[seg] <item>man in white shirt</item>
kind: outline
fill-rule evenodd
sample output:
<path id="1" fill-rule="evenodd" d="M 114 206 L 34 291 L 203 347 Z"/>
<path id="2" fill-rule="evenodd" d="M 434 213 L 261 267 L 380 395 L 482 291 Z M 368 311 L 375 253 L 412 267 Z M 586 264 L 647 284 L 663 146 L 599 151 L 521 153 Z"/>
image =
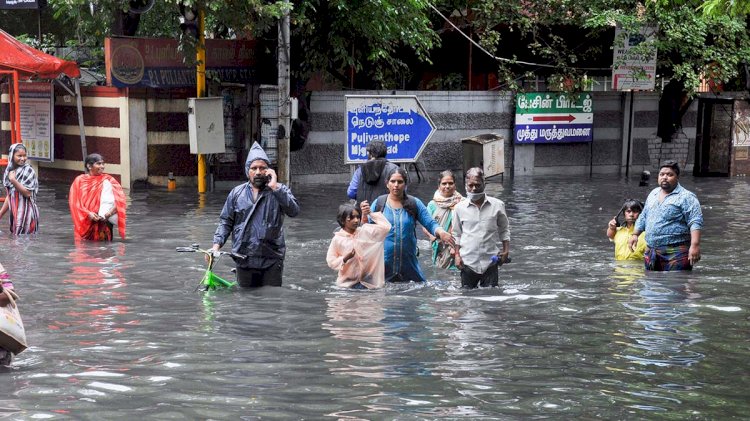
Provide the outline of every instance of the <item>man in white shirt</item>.
<path id="1" fill-rule="evenodd" d="M 481 168 L 470 168 L 466 173 L 466 187 L 467 197 L 455 206 L 452 224 L 452 230 L 456 243 L 456 252 L 455 261 L 456 265 L 461 271 L 462 287 L 471 288 L 481 287 L 498 286 L 498 266 L 508 261 L 508 257 L 510 249 L 510 236 L 509 225 L 504 203 L 500 200 L 486 195 L 484 174 Z"/>

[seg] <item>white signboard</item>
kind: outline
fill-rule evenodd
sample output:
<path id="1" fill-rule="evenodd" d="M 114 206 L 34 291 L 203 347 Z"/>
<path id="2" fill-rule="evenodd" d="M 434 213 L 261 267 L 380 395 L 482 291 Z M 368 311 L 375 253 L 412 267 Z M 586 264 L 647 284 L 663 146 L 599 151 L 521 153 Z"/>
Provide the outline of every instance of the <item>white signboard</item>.
<path id="1" fill-rule="evenodd" d="M 50 162 L 54 160 L 53 115 L 53 85 L 49 83 L 19 83 L 20 115 L 21 139 L 27 150 L 28 158 L 36 160 Z"/>
<path id="2" fill-rule="evenodd" d="M 632 33 L 627 33 L 620 27 L 616 28 L 615 38 L 613 68 L 613 89 L 618 91 L 637 90 L 654 90 L 655 82 L 657 55 L 657 50 L 654 44 L 654 38 L 657 28 L 653 26 L 646 26 L 638 32 Z"/>

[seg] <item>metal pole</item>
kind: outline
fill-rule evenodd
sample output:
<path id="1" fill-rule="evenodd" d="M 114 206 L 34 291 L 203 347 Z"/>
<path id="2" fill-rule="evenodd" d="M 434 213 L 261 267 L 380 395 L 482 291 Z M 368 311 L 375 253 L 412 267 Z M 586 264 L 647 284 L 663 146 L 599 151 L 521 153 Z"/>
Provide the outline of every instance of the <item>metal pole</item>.
<path id="1" fill-rule="evenodd" d="M 472 76 L 473 72 L 472 65 L 472 56 L 473 48 L 472 39 L 471 41 L 472 33 L 470 29 L 469 33 L 469 37 L 470 37 L 468 48 L 469 46 L 468 55 L 468 67 L 467 71 L 468 75 L 467 80 L 467 90 L 471 91 L 472 89 Z"/>
<path id="2" fill-rule="evenodd" d="M 632 142 L 633 114 L 634 90 L 630 90 L 630 100 L 629 109 L 628 128 L 627 147 L 626 160 L 626 178 L 629 177 L 629 173 L 631 164 L 631 146 Z"/>
<path id="3" fill-rule="evenodd" d="M 278 167 L 278 178 L 281 183 L 289 183 L 290 177 L 289 163 L 291 115 L 290 94 L 290 45 L 289 34 L 290 28 L 289 7 L 286 7 L 284 15 L 279 23 L 278 30 L 278 82 L 279 104 L 279 129 L 283 131 L 283 136 L 278 139 L 277 147 L 278 155 L 277 159 Z M 286 2 L 288 6 L 290 2 Z"/>
<path id="4" fill-rule="evenodd" d="M 76 98 L 77 98 L 77 110 L 79 127 L 81 144 L 82 156 L 82 162 L 88 156 L 87 150 L 84 122 L 82 108 L 82 99 L 80 89 L 80 83 L 79 79 L 75 79 L 74 82 Z"/>
<path id="5" fill-rule="evenodd" d="M 200 7 L 198 14 L 198 37 L 196 49 L 197 68 L 196 76 L 197 74 L 197 97 L 201 98 L 206 96 L 206 89 L 205 66 L 206 57 L 205 44 L 205 12 L 202 4 Z M 206 184 L 207 167 L 205 154 L 198 154 L 198 193 L 205 193 L 207 189 Z"/>
<path id="6" fill-rule="evenodd" d="M 14 70 L 13 89 L 15 97 L 15 101 L 13 106 L 12 111 L 15 117 L 15 121 L 14 128 L 15 137 L 12 136 L 12 143 L 21 143 L 22 141 L 21 131 L 20 124 L 20 95 L 19 78 L 20 76 L 18 72 Z M 13 101 L 13 95 L 11 95 L 11 101 Z"/>
<path id="7" fill-rule="evenodd" d="M 38 37 L 40 49 L 41 49 L 42 45 L 42 39 L 43 41 L 42 34 L 42 22 L 41 24 L 42 16 L 42 9 L 40 6 L 37 10 L 38 26 Z"/>

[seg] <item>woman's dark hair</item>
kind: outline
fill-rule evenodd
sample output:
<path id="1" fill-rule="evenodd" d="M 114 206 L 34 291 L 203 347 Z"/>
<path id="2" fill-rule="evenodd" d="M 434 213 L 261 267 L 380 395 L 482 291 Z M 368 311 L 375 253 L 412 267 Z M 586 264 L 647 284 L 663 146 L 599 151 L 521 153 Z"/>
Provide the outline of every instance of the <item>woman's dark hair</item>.
<path id="1" fill-rule="evenodd" d="M 84 168 L 86 173 L 89 173 L 89 165 L 92 165 L 97 162 L 102 162 L 104 161 L 103 156 L 97 153 L 93 153 L 88 155 L 87 155 L 84 161 Z"/>
<path id="2" fill-rule="evenodd" d="M 408 178 L 408 174 L 407 172 L 404 168 L 398 167 L 397 168 L 389 173 L 387 178 L 386 183 L 389 181 L 392 176 L 392 175 L 397 173 L 401 175 L 406 185 L 409 181 Z"/>
<path id="3" fill-rule="evenodd" d="M 451 177 L 455 184 L 456 178 L 455 180 L 455 176 L 451 170 L 444 170 L 446 171 L 442 171 L 439 175 L 438 181 L 438 185 L 440 185 L 442 178 L 447 177 Z"/>
<path id="4" fill-rule="evenodd" d="M 623 211 L 626 210 L 634 211 L 635 212 L 642 213 L 643 209 L 643 203 L 637 200 L 633 199 L 629 199 L 624 202 L 622 207 Z"/>
<path id="5" fill-rule="evenodd" d="M 669 160 L 661 164 L 660 169 L 666 167 L 672 169 L 678 177 L 680 174 L 680 169 L 679 164 L 675 161 Z"/>
<path id="6" fill-rule="evenodd" d="M 337 221 L 339 225 L 343 228 L 347 220 L 351 217 L 353 213 L 361 214 L 359 209 L 355 205 L 348 203 L 344 203 L 339 206 L 337 216 Z"/>
<path id="7" fill-rule="evenodd" d="M 27 152 L 28 154 L 28 151 L 26 147 L 22 144 L 16 144 L 16 145 L 13 149 L 13 156 L 9 157 L 11 158 L 11 161 L 19 150 L 23 150 Z"/>

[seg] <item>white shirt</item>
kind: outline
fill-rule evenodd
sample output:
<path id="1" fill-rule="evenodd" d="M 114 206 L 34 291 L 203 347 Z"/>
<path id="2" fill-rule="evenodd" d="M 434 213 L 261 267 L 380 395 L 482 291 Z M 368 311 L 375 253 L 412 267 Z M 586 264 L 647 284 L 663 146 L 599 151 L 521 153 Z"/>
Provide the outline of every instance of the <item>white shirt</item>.
<path id="1" fill-rule="evenodd" d="M 502 242 L 510 240 L 509 222 L 505 210 L 504 203 L 500 200 L 486 195 L 484 201 L 479 207 L 468 199 L 464 199 L 455 206 L 452 224 L 452 232 L 456 241 L 463 264 L 478 274 L 484 273 L 490 265 L 492 256 L 497 255 L 502 249 Z"/>
<path id="2" fill-rule="evenodd" d="M 100 199 L 100 207 L 98 213 L 100 217 L 105 218 L 107 212 L 109 212 L 115 205 L 115 199 L 112 184 L 107 180 L 103 181 L 102 191 Z M 118 221 L 118 216 L 116 211 L 109 218 L 109 222 L 113 224 L 113 225 L 117 225 Z"/>

